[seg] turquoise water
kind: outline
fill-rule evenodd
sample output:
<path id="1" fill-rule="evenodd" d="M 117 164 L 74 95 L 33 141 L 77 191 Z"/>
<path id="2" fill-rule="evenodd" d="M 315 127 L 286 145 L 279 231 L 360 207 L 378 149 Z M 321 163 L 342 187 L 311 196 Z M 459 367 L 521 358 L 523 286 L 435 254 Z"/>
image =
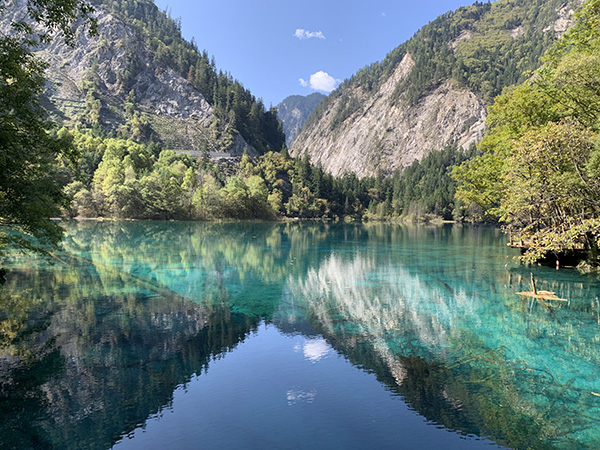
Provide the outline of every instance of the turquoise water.
<path id="1" fill-rule="evenodd" d="M 324 224 L 225 224 L 134 222 L 85 222 L 69 224 L 62 249 L 49 261 L 15 254 L 1 265 L 10 270 L 0 291 L 0 448 L 115 449 L 212 448 L 435 449 L 600 449 L 600 290 L 597 277 L 581 275 L 574 271 L 520 266 L 498 229 L 462 226 L 424 227 Z M 539 289 L 552 291 L 567 301 L 540 301 L 515 294 L 529 289 L 530 272 L 534 274 Z"/>

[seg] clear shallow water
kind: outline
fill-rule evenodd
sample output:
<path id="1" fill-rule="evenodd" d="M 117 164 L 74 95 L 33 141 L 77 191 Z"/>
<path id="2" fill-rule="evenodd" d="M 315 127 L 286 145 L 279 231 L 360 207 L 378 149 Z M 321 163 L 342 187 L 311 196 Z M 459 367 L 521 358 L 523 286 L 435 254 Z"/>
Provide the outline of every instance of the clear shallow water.
<path id="1" fill-rule="evenodd" d="M 20 448 L 383 448 L 476 449 L 481 448 L 600 449 L 600 391 L 600 316 L 598 279 L 571 271 L 520 267 L 497 229 L 451 226 L 434 228 L 375 225 L 275 224 L 117 223 L 88 222 L 70 225 L 63 248 L 52 263 L 20 256 L 2 264 L 10 269 L 7 283 L 0 290 L 0 448 Z M 554 291 L 568 303 L 543 303 L 514 294 L 529 289 L 529 272 L 534 272 L 539 288 Z"/>

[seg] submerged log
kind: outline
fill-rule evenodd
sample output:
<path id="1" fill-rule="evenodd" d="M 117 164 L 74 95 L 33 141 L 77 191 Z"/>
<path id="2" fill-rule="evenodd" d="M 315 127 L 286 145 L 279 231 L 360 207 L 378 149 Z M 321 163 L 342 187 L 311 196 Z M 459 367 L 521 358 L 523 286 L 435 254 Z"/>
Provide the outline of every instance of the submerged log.
<path id="1" fill-rule="evenodd" d="M 554 292 L 549 291 L 545 291 L 539 290 L 541 291 L 533 292 L 517 292 L 517 295 L 525 296 L 538 299 L 545 300 L 551 300 L 567 302 L 569 301 L 566 299 L 558 298 L 555 294 Z"/>
<path id="2" fill-rule="evenodd" d="M 530 276 L 533 292 L 536 296 L 537 294 L 537 290 L 533 273 L 530 273 Z"/>
<path id="3" fill-rule="evenodd" d="M 554 292 L 549 291 L 537 290 L 536 282 L 532 272 L 530 274 L 530 278 L 532 287 L 532 291 L 522 292 L 517 292 L 517 295 L 525 296 L 534 298 L 542 300 L 549 300 L 562 301 L 566 302 L 569 300 L 556 297 Z"/>

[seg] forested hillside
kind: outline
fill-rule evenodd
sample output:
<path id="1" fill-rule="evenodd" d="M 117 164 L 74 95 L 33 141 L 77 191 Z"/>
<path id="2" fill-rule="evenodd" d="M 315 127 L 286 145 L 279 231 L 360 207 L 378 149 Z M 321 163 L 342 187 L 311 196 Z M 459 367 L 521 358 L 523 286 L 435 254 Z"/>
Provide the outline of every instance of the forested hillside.
<path id="1" fill-rule="evenodd" d="M 51 97 L 61 106 L 72 106 L 61 118 L 65 126 L 56 135 L 64 141 L 71 141 L 80 156 L 76 166 L 63 162 L 62 177 L 68 195 L 73 201 L 69 214 L 75 216 L 162 219 L 271 219 L 285 217 L 341 219 L 346 220 L 374 219 L 381 220 L 410 215 L 415 218 L 432 217 L 462 217 L 464 211 L 453 200 L 455 182 L 448 176 L 448 168 L 467 157 L 453 147 L 388 179 L 382 172 L 361 180 L 352 173 L 336 178 L 304 157 L 292 161 L 283 149 L 281 126 L 274 110 L 265 111 L 261 103 L 227 74 L 218 72 L 206 52 L 198 52 L 195 44 L 181 39 L 179 24 L 157 9 L 153 3 L 144 1 L 95 2 L 99 19 L 99 36 L 88 40 L 79 37 L 84 44 L 71 50 L 58 43 L 46 49 L 69 75 L 56 82 Z M 238 163 L 214 163 L 209 154 L 229 149 L 238 131 L 252 145 Z M 169 145 L 182 135 L 190 135 L 192 128 L 201 129 L 199 145 L 182 154 L 182 146 Z M 84 106 L 78 110 L 65 99 L 76 92 L 87 92 Z M 323 96 L 313 95 L 303 101 L 312 109 Z M 72 87 L 73 77 L 81 72 L 85 74 L 79 86 Z M 299 104 L 292 102 L 291 111 L 298 109 Z"/>
<path id="2" fill-rule="evenodd" d="M 195 41 L 189 42 L 182 38 L 180 19 L 174 20 L 161 10 L 150 0 L 94 0 L 94 4 L 99 8 L 106 8 L 112 13 L 136 29 L 151 51 L 154 65 L 163 68 L 171 68 L 188 81 L 206 100 L 212 106 L 214 115 L 228 127 L 239 132 L 246 141 L 261 153 L 271 150 L 279 151 L 284 143 L 284 136 L 274 108 L 267 110 L 261 100 L 257 98 L 238 81 L 229 74 L 217 69 L 214 59 L 210 58 L 206 50 L 200 51 Z M 136 79 L 145 70 L 144 63 L 135 53 L 130 53 L 122 70 L 121 83 L 123 92 L 135 91 Z"/>
<path id="3" fill-rule="evenodd" d="M 485 108 L 504 87 L 524 81 L 527 72 L 539 67 L 539 58 L 554 40 L 564 32 L 579 1 L 545 0 L 499 0 L 492 3 L 479 2 L 441 16 L 417 32 L 414 37 L 389 53 L 383 61 L 367 66 L 345 81 L 320 104 L 309 118 L 291 149 L 293 155 L 308 154 L 312 162 L 319 163 L 333 174 L 341 174 L 347 168 L 362 176 L 384 170 L 406 167 L 413 161 L 452 143 L 466 148 L 481 139 L 486 115 Z"/>
<path id="4" fill-rule="evenodd" d="M 526 249 L 525 260 L 534 262 L 552 252 L 559 259 L 570 252 L 584 249 L 591 263 L 598 264 L 600 257 L 600 0 L 588 0 L 577 15 L 576 24 L 549 51 L 543 58 L 543 65 L 525 82 L 504 92 L 489 109 L 488 131 L 480 146 L 484 154 L 455 169 L 454 175 L 461 183 L 458 196 L 462 201 L 480 206 L 485 215 L 503 221 L 517 241 L 521 241 Z"/>
<path id="5" fill-rule="evenodd" d="M 187 151 L 242 154 L 245 150 L 252 154 L 281 150 L 285 138 L 275 108 L 266 109 L 264 104 L 229 74 L 217 69 L 215 61 L 193 43 L 182 39 L 179 22 L 171 18 L 150 0 L 93 0 L 99 33 L 91 37 L 77 31 L 72 47 L 57 39 L 42 47 L 41 55 L 48 63 L 47 76 L 50 82 L 46 92 L 55 109 L 54 118 L 70 128 L 87 129 L 97 136 L 126 138 L 145 143 L 156 142 L 178 151 Z M 0 28 L 10 33 L 12 22 L 26 17 L 26 2 L 19 0 L 5 10 L 0 22 Z"/>

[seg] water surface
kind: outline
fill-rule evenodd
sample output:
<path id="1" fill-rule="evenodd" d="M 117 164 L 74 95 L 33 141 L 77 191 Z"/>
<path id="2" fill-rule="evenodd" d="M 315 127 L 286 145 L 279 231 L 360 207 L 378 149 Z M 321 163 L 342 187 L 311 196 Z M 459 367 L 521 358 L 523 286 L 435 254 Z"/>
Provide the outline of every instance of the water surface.
<path id="1" fill-rule="evenodd" d="M 134 222 L 87 222 L 69 224 L 63 247 L 50 262 L 17 254 L 2 264 L 10 270 L 7 282 L 0 291 L 0 448 L 120 449 L 211 448 L 368 448 L 487 449 L 491 448 L 574 449 L 600 448 L 600 312 L 598 278 L 566 270 L 519 266 L 498 229 L 460 226 L 429 227 L 319 224 L 225 224 Z M 530 271 L 541 289 L 553 291 L 567 302 L 542 302 L 515 294 L 529 288 Z"/>

